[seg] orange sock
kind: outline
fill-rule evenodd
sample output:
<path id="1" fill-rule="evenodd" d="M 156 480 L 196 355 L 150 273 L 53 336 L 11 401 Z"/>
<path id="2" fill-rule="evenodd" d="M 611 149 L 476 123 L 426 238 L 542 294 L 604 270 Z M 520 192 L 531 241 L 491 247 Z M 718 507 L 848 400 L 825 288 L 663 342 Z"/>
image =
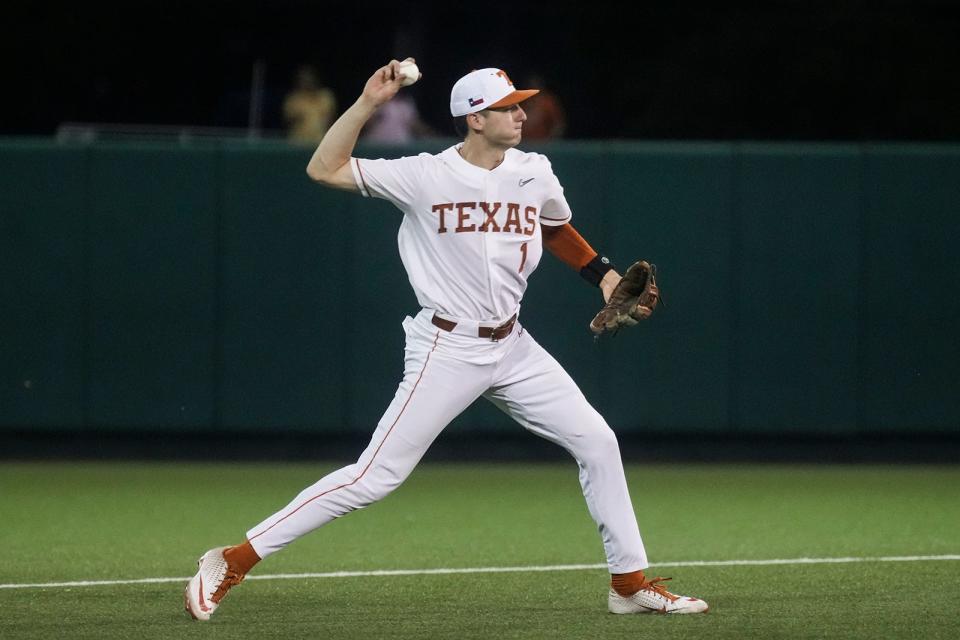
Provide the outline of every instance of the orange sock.
<path id="1" fill-rule="evenodd" d="M 241 544 L 229 547 L 223 551 L 224 558 L 227 560 L 229 567 L 244 576 L 252 567 L 258 563 L 261 559 L 253 548 L 249 541 L 246 540 Z"/>
<path id="2" fill-rule="evenodd" d="M 611 586 L 620 596 L 627 597 L 632 595 L 641 589 L 645 581 L 645 577 L 642 570 L 629 573 L 621 574 L 611 574 Z"/>

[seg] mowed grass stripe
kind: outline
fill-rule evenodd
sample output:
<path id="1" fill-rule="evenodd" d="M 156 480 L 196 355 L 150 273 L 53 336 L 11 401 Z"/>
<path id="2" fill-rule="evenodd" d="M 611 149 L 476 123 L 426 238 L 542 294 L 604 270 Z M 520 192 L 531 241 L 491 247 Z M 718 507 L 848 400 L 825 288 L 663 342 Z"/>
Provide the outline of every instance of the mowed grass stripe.
<path id="1" fill-rule="evenodd" d="M 606 569 L 607 564 L 571 564 L 565 565 L 499 567 L 451 568 L 396 570 L 346 571 L 319 573 L 302 573 L 249 575 L 246 580 L 268 580 L 367 577 L 430 575 L 569 571 Z M 745 560 L 685 561 L 651 563 L 650 568 L 673 567 L 754 566 L 820 564 L 842 564 L 872 562 L 959 561 L 960 554 L 944 555 L 924 555 L 902 556 L 816 558 Z M 186 582 L 191 576 L 117 580 L 81 581 L 38 583 L 20 583 L 0 584 L 0 589 L 59 588 Z"/>

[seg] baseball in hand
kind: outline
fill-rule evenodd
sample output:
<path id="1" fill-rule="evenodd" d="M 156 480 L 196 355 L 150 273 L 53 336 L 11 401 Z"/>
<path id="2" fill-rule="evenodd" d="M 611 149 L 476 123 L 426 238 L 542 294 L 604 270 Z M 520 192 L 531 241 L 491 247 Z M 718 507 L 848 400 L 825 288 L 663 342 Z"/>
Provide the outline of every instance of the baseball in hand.
<path id="1" fill-rule="evenodd" d="M 421 75 L 418 67 L 414 62 L 408 61 L 404 61 L 400 63 L 399 69 L 401 82 L 401 86 L 408 86 L 413 84 L 419 80 Z"/>

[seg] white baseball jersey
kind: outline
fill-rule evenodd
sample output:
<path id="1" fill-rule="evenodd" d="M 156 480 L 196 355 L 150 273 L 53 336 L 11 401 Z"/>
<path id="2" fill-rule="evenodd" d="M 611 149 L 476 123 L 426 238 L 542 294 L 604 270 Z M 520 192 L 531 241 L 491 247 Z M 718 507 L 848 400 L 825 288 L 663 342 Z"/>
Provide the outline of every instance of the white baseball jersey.
<path id="1" fill-rule="evenodd" d="M 351 159 L 355 180 L 363 195 L 388 199 L 405 214 L 397 237 L 401 258 L 420 305 L 454 321 L 501 322 L 518 312 L 529 275 L 535 270 L 543 253 L 539 224 L 560 225 L 569 222 L 572 215 L 562 189 L 546 156 L 507 149 L 503 162 L 491 171 L 474 165 L 461 158 L 458 144 L 438 154 L 424 154 L 392 160 Z"/>

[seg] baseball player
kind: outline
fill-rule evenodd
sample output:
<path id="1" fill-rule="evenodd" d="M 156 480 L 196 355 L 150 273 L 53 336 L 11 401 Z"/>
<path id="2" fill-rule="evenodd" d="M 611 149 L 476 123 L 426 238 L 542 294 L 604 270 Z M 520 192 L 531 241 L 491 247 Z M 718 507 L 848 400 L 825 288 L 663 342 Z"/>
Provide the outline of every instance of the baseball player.
<path id="1" fill-rule="evenodd" d="M 607 608 L 614 613 L 698 613 L 709 609 L 703 600 L 669 593 L 661 579 L 644 576 L 648 564 L 626 483 L 616 436 L 562 367 L 534 339 L 519 321 L 520 303 L 529 278 L 540 261 L 544 247 L 601 290 L 607 303 L 590 327 L 597 333 L 634 323 L 651 313 L 659 297 L 650 265 L 638 262 L 622 277 L 570 225 L 572 213 L 546 156 L 517 150 L 526 116 L 520 104 L 537 90 L 517 90 L 504 71 L 488 67 L 466 74 L 452 86 L 450 112 L 465 133 L 463 142 L 434 155 L 372 160 L 351 157 L 360 131 L 377 109 L 396 95 L 403 80 L 400 61 L 393 60 L 370 76 L 359 98 L 328 131 L 306 167 L 309 177 L 326 186 L 391 201 L 403 214 L 397 239 L 401 258 L 422 310 L 402 323 L 406 335 L 405 372 L 394 397 L 357 462 L 329 474 L 300 493 L 289 504 L 249 530 L 242 544 L 208 550 L 199 560 L 199 570 L 185 588 L 185 608 L 194 619 L 208 620 L 230 588 L 239 583 L 257 562 L 334 519 L 386 497 L 407 478 L 438 434 L 475 400 L 483 396 L 530 431 L 565 448 L 578 461 L 580 481 L 590 514 L 598 524 L 611 577 Z"/>

